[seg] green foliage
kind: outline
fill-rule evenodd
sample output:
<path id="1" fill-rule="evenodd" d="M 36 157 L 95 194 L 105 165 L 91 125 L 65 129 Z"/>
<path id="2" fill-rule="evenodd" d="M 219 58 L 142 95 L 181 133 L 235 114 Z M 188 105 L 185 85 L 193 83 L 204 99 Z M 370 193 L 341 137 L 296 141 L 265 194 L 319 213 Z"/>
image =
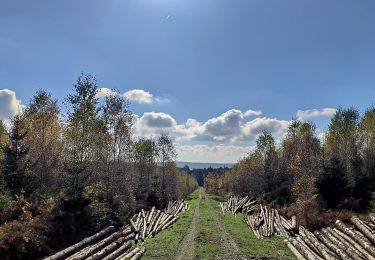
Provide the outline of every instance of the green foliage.
<path id="1" fill-rule="evenodd" d="M 12 127 L 10 133 L 10 142 L 4 149 L 4 156 L 3 167 L 2 171 L 4 178 L 6 188 L 10 191 L 12 195 L 30 195 L 35 188 L 35 184 L 33 179 L 30 173 L 30 169 L 29 148 L 25 141 L 25 137 L 27 133 L 25 129 L 23 120 L 20 116 L 16 116 L 12 121 Z"/>
<path id="2" fill-rule="evenodd" d="M 103 182 L 99 182 L 85 187 L 83 197 L 90 201 L 86 209 L 87 213 L 89 217 L 89 223 L 91 223 L 92 229 L 96 231 L 101 229 L 109 225 L 119 225 L 125 222 L 126 217 L 130 214 L 128 214 L 126 206 L 122 203 L 115 197 L 109 196 L 108 191 L 107 193 L 108 188 Z"/>

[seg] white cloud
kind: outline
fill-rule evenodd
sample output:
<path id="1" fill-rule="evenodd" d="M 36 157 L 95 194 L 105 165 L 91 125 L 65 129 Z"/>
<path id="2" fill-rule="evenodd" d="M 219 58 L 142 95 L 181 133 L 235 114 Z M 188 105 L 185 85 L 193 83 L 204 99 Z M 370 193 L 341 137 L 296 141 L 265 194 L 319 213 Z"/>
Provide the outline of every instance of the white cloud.
<path id="1" fill-rule="evenodd" d="M 116 95 L 117 93 L 111 89 L 104 87 L 103 88 L 99 88 L 97 91 L 96 96 L 98 98 L 104 98 L 104 97 L 112 95 Z"/>
<path id="2" fill-rule="evenodd" d="M 164 131 L 168 131 L 173 138 L 178 142 L 185 142 L 196 141 L 214 144 L 220 143 L 233 144 L 238 144 L 254 140 L 258 134 L 265 130 L 269 131 L 276 136 L 280 136 L 286 132 L 288 127 L 289 121 L 281 120 L 275 118 L 259 117 L 249 121 L 245 121 L 244 113 L 239 110 L 231 109 L 216 117 L 210 119 L 205 122 L 200 122 L 194 119 L 189 118 L 185 123 L 177 124 L 176 120 L 169 114 L 158 112 L 149 112 L 145 113 L 136 120 L 136 132 L 138 136 L 147 135 L 156 135 Z"/>
<path id="3" fill-rule="evenodd" d="M 221 144 L 219 145 L 210 146 L 206 145 L 177 145 L 176 150 L 178 154 L 178 160 L 183 161 L 200 162 L 223 163 L 232 163 L 236 162 L 243 157 L 254 148 L 251 146 L 241 146 L 227 145 Z"/>
<path id="4" fill-rule="evenodd" d="M 23 106 L 21 103 L 21 101 L 16 98 L 16 94 L 14 91 L 7 89 L 0 89 L 0 119 L 6 121 L 8 121 L 10 117 L 12 117 L 19 113 L 21 111 L 22 111 Z"/>
<path id="5" fill-rule="evenodd" d="M 244 117 L 253 116 L 258 116 L 262 115 L 262 111 L 258 110 L 248 110 L 244 112 Z"/>
<path id="6" fill-rule="evenodd" d="M 141 136 L 146 136 L 155 134 L 159 134 L 163 131 L 173 131 L 175 128 L 177 124 L 175 120 L 171 115 L 161 112 L 146 112 L 140 117 L 136 117 L 135 127 L 136 135 Z"/>
<path id="7" fill-rule="evenodd" d="M 337 109 L 333 108 L 324 108 L 322 109 L 318 109 L 302 110 L 298 110 L 296 115 L 298 119 L 302 120 L 315 117 L 330 116 L 334 115 L 336 113 Z"/>
<path id="8" fill-rule="evenodd" d="M 149 92 L 145 91 L 141 89 L 132 89 L 134 90 L 130 90 L 124 93 L 123 96 L 124 96 L 131 101 L 136 102 L 140 104 L 149 104 L 153 103 L 154 99 L 152 94 Z"/>
<path id="9" fill-rule="evenodd" d="M 221 141 L 225 140 L 225 139 L 238 134 L 241 132 L 241 122 L 243 119 L 243 114 L 240 110 L 232 109 L 228 111 L 215 118 L 210 119 L 204 124 L 205 128 L 205 133 L 211 136 L 215 139 Z"/>
<path id="10" fill-rule="evenodd" d="M 263 131 L 268 131 L 275 135 L 280 135 L 285 134 L 287 130 L 290 122 L 285 120 L 280 120 L 275 118 L 271 118 L 263 117 L 261 118 L 256 118 L 245 124 L 242 129 L 243 137 L 244 140 L 254 139 L 255 137 Z"/>

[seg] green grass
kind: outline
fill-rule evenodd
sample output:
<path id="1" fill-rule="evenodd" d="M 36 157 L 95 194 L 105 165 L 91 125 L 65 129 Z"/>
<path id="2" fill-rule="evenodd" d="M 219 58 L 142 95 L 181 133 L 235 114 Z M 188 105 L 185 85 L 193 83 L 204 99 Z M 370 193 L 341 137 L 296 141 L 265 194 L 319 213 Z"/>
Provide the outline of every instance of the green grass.
<path id="1" fill-rule="evenodd" d="M 210 203 L 209 200 L 202 199 L 200 209 L 200 216 L 198 224 L 198 230 L 196 242 L 195 247 L 195 251 L 196 259 L 215 259 L 215 256 L 222 254 L 222 248 L 220 247 L 219 238 L 210 210 L 208 203 Z"/>
<path id="2" fill-rule="evenodd" d="M 200 215 L 197 227 L 197 236 L 194 241 L 195 253 L 195 259 L 216 259 L 216 256 L 223 254 L 216 228 L 210 210 L 209 205 L 211 205 L 223 222 L 227 231 L 233 238 L 238 245 L 242 254 L 277 259 L 296 259 L 283 241 L 283 238 L 276 236 L 269 238 L 261 239 L 257 239 L 253 233 L 245 223 L 243 214 L 238 214 L 235 216 L 231 214 L 227 214 L 223 215 L 218 203 L 226 198 L 214 195 L 206 195 L 202 191 L 202 196 L 207 196 L 207 200 L 202 199 L 200 206 Z M 178 253 L 179 245 L 190 226 L 194 212 L 196 205 L 197 207 L 199 191 L 197 190 L 188 197 L 187 201 L 191 207 L 189 211 L 181 213 L 177 222 L 163 231 L 159 233 L 153 238 L 146 240 L 145 245 L 146 249 L 146 253 L 142 259 L 174 259 Z"/>
<path id="3" fill-rule="evenodd" d="M 189 196 L 186 201 L 190 206 L 190 210 L 184 212 L 179 214 L 179 218 L 177 222 L 166 229 L 159 233 L 153 238 L 149 239 L 145 241 L 146 252 L 142 259 L 174 259 L 177 253 L 177 250 L 180 242 L 183 238 L 190 225 L 194 211 L 198 201 L 198 192 L 196 191 Z"/>
<path id="4" fill-rule="evenodd" d="M 266 256 L 270 258 L 281 259 L 296 259 L 292 253 L 287 247 L 283 241 L 284 239 L 278 236 L 274 236 L 270 238 L 257 239 L 253 232 L 251 231 L 245 222 L 243 214 L 238 214 L 235 216 L 229 213 L 223 215 L 217 201 L 221 201 L 220 197 L 212 195 L 209 195 L 212 204 L 214 209 L 223 221 L 227 230 L 232 236 L 243 254 L 250 254 L 258 257 L 262 257 Z"/>

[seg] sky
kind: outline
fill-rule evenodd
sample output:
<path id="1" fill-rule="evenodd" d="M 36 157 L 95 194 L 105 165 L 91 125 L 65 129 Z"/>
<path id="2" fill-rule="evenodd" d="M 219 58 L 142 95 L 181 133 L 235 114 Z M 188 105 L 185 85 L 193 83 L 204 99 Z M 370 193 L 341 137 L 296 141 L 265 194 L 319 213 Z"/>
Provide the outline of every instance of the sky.
<path id="1" fill-rule="evenodd" d="M 291 119 L 312 120 L 317 126 L 318 135 L 326 130 L 330 118 L 337 108 L 353 106 L 361 111 L 374 104 L 375 74 L 375 1 L 371 0 L 146 0 L 96 0 L 34 1 L 0 0 L 0 119 L 6 120 L 18 112 L 20 107 L 27 105 L 36 90 L 43 88 L 51 92 L 61 103 L 66 95 L 72 92 L 72 85 L 82 72 L 96 76 L 100 90 L 98 97 L 103 98 L 113 88 L 131 101 L 131 110 L 136 115 L 135 132 L 137 137 L 157 137 L 160 132 L 168 131 L 175 141 L 179 160 L 197 162 L 212 162 L 224 163 L 235 162 L 251 150 L 259 133 L 264 130 L 272 131 L 276 138 L 282 138 Z"/>

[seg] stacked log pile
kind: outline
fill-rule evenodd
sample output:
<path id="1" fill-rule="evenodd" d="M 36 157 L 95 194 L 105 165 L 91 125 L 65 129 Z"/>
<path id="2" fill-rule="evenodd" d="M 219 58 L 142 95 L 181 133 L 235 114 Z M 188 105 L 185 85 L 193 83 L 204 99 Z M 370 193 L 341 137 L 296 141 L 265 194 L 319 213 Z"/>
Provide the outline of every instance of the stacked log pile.
<path id="1" fill-rule="evenodd" d="M 245 213 L 249 213 L 253 212 L 256 208 L 256 201 L 254 198 L 247 196 L 241 198 L 236 196 L 232 196 L 225 202 L 220 202 L 220 206 L 224 215 L 227 212 L 232 212 L 230 213 L 235 214 L 239 212 Z"/>
<path id="2" fill-rule="evenodd" d="M 350 226 L 339 220 L 336 221 L 334 227 L 324 228 L 313 233 L 302 227 L 300 228 L 300 232 L 294 237 L 290 237 L 284 241 L 296 256 L 299 259 L 364 259 L 375 260 L 375 218 L 371 218 L 372 222 L 367 223 L 354 216 L 350 220 Z"/>
<path id="3" fill-rule="evenodd" d="M 158 210 L 154 207 L 147 211 L 142 210 L 131 218 L 129 224 L 117 231 L 113 226 L 108 227 L 90 237 L 84 239 L 78 243 L 71 246 L 49 257 L 45 258 L 45 260 L 56 260 L 65 259 L 74 260 L 87 259 L 92 260 L 96 259 L 113 260 L 128 259 L 135 260 L 140 258 L 144 253 L 146 249 L 142 247 L 136 247 L 135 245 L 138 240 L 144 241 L 146 239 L 165 229 L 176 221 L 178 217 L 177 214 L 188 209 L 189 205 L 182 200 L 179 201 L 169 202 L 167 207 L 163 210 Z"/>
<path id="4" fill-rule="evenodd" d="M 245 221 L 250 228 L 259 239 L 271 236 L 276 234 L 286 238 L 284 241 L 297 258 L 301 260 L 316 260 L 327 259 L 331 260 L 338 259 L 346 260 L 350 259 L 359 260 L 366 259 L 375 260 L 375 214 L 370 214 L 371 222 L 365 222 L 354 216 L 350 219 L 350 223 L 346 224 L 338 219 L 334 226 L 311 232 L 305 228 L 297 225 L 296 218 L 293 216 L 291 220 L 287 220 L 274 209 L 270 209 L 262 205 L 253 203 L 251 208 L 245 216 Z M 232 197 L 226 202 L 220 204 L 223 213 L 230 212 L 234 214 L 237 212 L 242 211 L 241 206 L 244 200 L 247 201 L 247 197 L 240 198 Z"/>
<path id="5" fill-rule="evenodd" d="M 153 207 L 150 211 L 146 211 L 142 210 L 137 214 L 133 216 L 130 220 L 130 224 L 135 235 L 135 240 L 141 240 L 143 241 L 148 238 L 165 229 L 176 221 L 178 218 L 177 214 L 188 209 L 188 205 L 182 201 L 176 201 L 168 204 L 167 208 L 163 211 L 157 210 Z"/>
<path id="6" fill-rule="evenodd" d="M 249 214 L 245 216 L 245 220 L 247 224 L 259 240 L 260 239 L 265 237 L 269 237 L 276 234 L 284 237 L 288 237 L 292 236 L 298 232 L 298 228 L 295 216 L 293 216 L 291 220 L 287 220 L 279 214 L 277 210 L 273 209 L 269 209 L 266 207 L 259 204 L 257 210 L 253 214 Z"/>

